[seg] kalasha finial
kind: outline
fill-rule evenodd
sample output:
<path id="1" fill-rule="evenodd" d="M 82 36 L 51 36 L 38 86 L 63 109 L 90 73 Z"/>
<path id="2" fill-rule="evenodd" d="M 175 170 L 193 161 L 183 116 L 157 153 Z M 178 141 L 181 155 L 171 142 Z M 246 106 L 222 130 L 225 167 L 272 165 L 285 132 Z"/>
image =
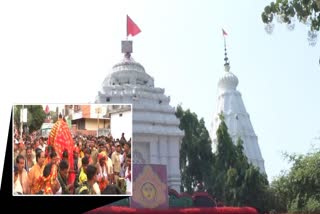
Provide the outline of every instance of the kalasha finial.
<path id="1" fill-rule="evenodd" d="M 225 64 L 223 65 L 227 66 L 225 65 L 229 65 L 227 54 L 226 43 L 225 46 L 225 50 L 224 48 L 225 51 L 224 56 L 225 54 L 224 62 L 225 60 Z"/>
<path id="2" fill-rule="evenodd" d="M 123 52 L 126 59 L 130 59 L 132 51 L 132 41 L 126 40 L 124 41 L 122 41 L 122 54 Z"/>

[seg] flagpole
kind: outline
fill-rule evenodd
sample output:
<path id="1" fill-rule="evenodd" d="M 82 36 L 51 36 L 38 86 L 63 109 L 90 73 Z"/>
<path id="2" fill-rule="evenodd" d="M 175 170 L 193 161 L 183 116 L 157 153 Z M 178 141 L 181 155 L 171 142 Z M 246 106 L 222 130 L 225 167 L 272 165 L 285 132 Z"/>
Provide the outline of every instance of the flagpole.
<path id="1" fill-rule="evenodd" d="M 226 66 L 228 62 L 227 54 L 226 43 L 226 38 L 223 32 L 224 42 L 224 50 L 225 54 L 224 52 L 225 58 L 224 57 L 225 63 Z"/>
<path id="2" fill-rule="evenodd" d="M 128 15 L 126 15 L 126 39 L 128 42 Z"/>
<path id="3" fill-rule="evenodd" d="M 224 64 L 226 69 L 228 69 L 225 71 L 229 70 L 229 64 L 227 55 L 226 40 L 226 36 L 227 34 L 224 30 L 223 28 L 222 31 L 224 39 L 224 50 L 225 54 L 224 52 L 225 58 L 224 59 L 225 63 L 226 64 Z"/>

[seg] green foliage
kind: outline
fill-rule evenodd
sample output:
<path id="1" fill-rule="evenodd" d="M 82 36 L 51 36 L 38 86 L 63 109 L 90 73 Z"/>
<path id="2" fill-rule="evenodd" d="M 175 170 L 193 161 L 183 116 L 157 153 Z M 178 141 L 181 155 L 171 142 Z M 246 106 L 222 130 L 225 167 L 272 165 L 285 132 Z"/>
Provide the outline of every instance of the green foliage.
<path id="1" fill-rule="evenodd" d="M 49 114 L 50 117 L 52 122 L 53 123 L 57 122 L 58 118 L 58 116 L 56 112 L 52 111 L 50 111 Z"/>
<path id="2" fill-rule="evenodd" d="M 320 211 L 320 151 L 315 150 L 314 152 L 303 155 L 286 155 L 286 157 L 289 161 L 293 163 L 292 167 L 288 173 L 282 175 L 272 182 L 271 186 L 276 197 L 282 204 L 286 205 L 285 209 L 291 212 L 295 213 L 299 212 L 310 213 L 319 213 Z M 284 207 L 280 207 L 278 203 L 277 208 L 280 210 L 284 210 Z"/>
<path id="3" fill-rule="evenodd" d="M 290 24 L 295 17 L 299 22 L 306 24 L 309 20 L 310 24 L 310 31 L 320 31 L 320 0 L 276 0 L 275 2 L 271 2 L 270 5 L 266 6 L 263 11 L 261 15 L 263 22 L 267 24 L 272 22 L 275 16 L 279 17 L 280 22 Z"/>
<path id="4" fill-rule="evenodd" d="M 192 193 L 198 182 L 204 183 L 204 188 L 210 191 L 210 170 L 212 166 L 212 156 L 211 141 L 203 119 L 198 120 L 197 115 L 189 110 L 184 111 L 181 106 L 177 107 L 176 115 L 180 120 L 179 128 L 185 132 L 185 136 L 183 137 L 181 146 L 180 151 L 180 160 L 181 182 L 181 192 L 187 192 Z"/>
<path id="5" fill-rule="evenodd" d="M 186 190 L 191 194 L 198 181 L 203 182 L 207 191 L 228 206 L 250 206 L 258 208 L 262 212 L 273 210 L 278 212 L 305 213 L 320 213 L 320 151 L 316 150 L 305 155 L 288 154 L 284 154 L 286 159 L 293 163 L 289 172 L 284 172 L 269 185 L 266 175 L 260 173 L 259 169 L 249 163 L 243 151 L 243 143 L 240 137 L 235 145 L 230 136 L 222 113 L 220 117 L 221 122 L 216 133 L 217 137 L 216 153 L 211 154 L 211 143 L 202 118 L 199 122 L 196 114 L 189 111 L 184 111 L 179 105 L 176 114 L 180 121 L 180 128 L 185 131 L 185 137 L 183 138 L 180 153 L 180 167 L 182 179 L 182 191 Z M 184 206 L 185 202 L 172 198 L 170 203 L 180 206 Z"/>
<path id="6" fill-rule="evenodd" d="M 29 131 L 30 133 L 34 131 L 39 130 L 46 116 L 42 106 L 40 105 L 25 105 L 24 108 L 26 108 L 28 112 L 27 117 L 27 121 L 26 125 L 29 127 Z M 21 123 L 20 122 L 20 110 L 22 109 L 22 105 L 18 105 L 14 107 L 14 121 L 17 128 L 20 127 Z"/>
<path id="7" fill-rule="evenodd" d="M 295 20 L 308 26 L 309 30 L 307 36 L 308 34 L 308 41 L 310 46 L 315 46 L 317 42 L 318 33 L 320 30 L 320 0 L 277 0 L 274 2 L 272 2 L 264 8 L 264 10 L 261 15 L 262 21 L 266 24 L 265 28 L 266 32 L 271 34 L 273 30 L 274 26 L 273 21 L 276 18 L 279 23 L 287 24 L 288 30 L 293 30 L 295 26 Z"/>
<path id="8" fill-rule="evenodd" d="M 282 176 L 278 176 L 278 178 L 273 181 L 270 186 L 271 190 L 272 193 L 274 197 L 272 202 L 273 206 L 274 209 L 280 212 L 286 212 L 287 210 L 287 206 L 289 202 L 289 198 L 290 188 L 289 183 L 288 183 L 285 175 L 280 175 Z"/>
<path id="9" fill-rule="evenodd" d="M 20 127 L 20 112 L 22 108 L 22 106 L 17 105 L 15 106 L 14 107 L 14 111 L 13 109 L 14 113 L 14 119 L 13 117 L 14 121 L 14 125 L 18 128 Z"/>
<path id="10" fill-rule="evenodd" d="M 223 115 L 220 115 L 221 122 L 216 133 L 217 135 L 217 149 L 214 155 L 214 164 L 212 170 L 215 176 L 213 184 L 214 186 L 214 195 L 228 206 L 251 206 L 256 207 L 263 211 L 266 211 L 270 209 L 272 196 L 270 192 L 266 175 L 261 174 L 258 168 L 249 163 L 243 151 L 243 141 L 239 138 L 236 145 L 233 142 L 228 132 L 228 129 L 225 123 Z"/>
<path id="11" fill-rule="evenodd" d="M 310 213 L 320 213 L 320 200 L 312 197 L 310 198 L 309 198 L 306 204 L 306 211 Z"/>
<path id="12" fill-rule="evenodd" d="M 253 206 L 258 208 L 263 211 L 270 209 L 271 205 L 272 193 L 269 188 L 266 175 L 262 175 L 256 167 L 248 163 L 248 160 L 243 151 L 243 141 L 239 138 L 235 146 L 228 132 L 228 128 L 221 113 L 220 118 L 221 122 L 217 131 L 217 146 L 215 155 L 211 153 L 211 143 L 208 132 L 205 127 L 203 119 L 199 121 L 196 114 L 189 111 L 191 110 L 184 111 L 181 106 L 177 106 L 176 114 L 180 121 L 180 129 L 185 130 L 185 135 L 182 141 L 180 152 L 180 166 L 181 174 L 182 192 L 186 191 L 192 193 L 195 187 L 198 182 L 203 182 L 205 190 L 216 197 L 220 201 L 229 206 Z"/>

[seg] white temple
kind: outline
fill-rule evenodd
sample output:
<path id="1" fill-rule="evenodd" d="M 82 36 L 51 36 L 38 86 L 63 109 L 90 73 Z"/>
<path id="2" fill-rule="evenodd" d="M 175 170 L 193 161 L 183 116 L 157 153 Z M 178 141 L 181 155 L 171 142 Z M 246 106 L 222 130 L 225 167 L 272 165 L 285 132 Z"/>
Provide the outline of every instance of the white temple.
<path id="1" fill-rule="evenodd" d="M 236 88 L 239 82 L 237 76 L 230 72 L 230 67 L 227 56 L 226 49 L 225 47 L 225 71 L 223 76 L 219 79 L 218 86 L 218 94 L 217 107 L 213 118 L 211 135 L 213 144 L 213 152 L 215 152 L 216 147 L 217 143 L 217 139 L 216 132 L 218 128 L 220 123 L 219 114 L 223 111 L 225 122 L 228 128 L 228 131 L 234 143 L 236 143 L 239 137 L 243 140 L 244 153 L 247 155 L 248 161 L 259 168 L 261 173 L 265 173 L 264 161 L 262 157 L 257 138 L 250 120 L 250 117 L 246 110 L 242 99 L 241 94 Z"/>
<path id="2" fill-rule="evenodd" d="M 180 146 L 184 132 L 179 129 L 180 120 L 175 115 L 175 108 L 170 106 L 170 98 L 164 94 L 165 90 L 154 86 L 154 79 L 146 73 L 144 68 L 141 64 L 137 62 L 131 57 L 132 49 L 132 41 L 122 41 L 122 51 L 125 55 L 123 59 L 120 63 L 114 65 L 111 73 L 107 75 L 102 85 L 102 89 L 98 93 L 95 103 L 125 103 L 132 104 L 133 110 L 133 126 L 132 135 L 133 163 L 156 164 L 163 164 L 167 166 L 167 179 L 169 188 L 174 189 L 180 193 L 180 187 L 181 181 L 179 165 L 179 154 Z"/>

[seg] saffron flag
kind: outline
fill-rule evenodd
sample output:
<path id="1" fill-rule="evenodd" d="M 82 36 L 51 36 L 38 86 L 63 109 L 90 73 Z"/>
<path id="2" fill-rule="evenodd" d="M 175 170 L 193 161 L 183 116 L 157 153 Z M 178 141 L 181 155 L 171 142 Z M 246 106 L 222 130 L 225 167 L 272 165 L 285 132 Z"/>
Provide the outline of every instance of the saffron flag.
<path id="1" fill-rule="evenodd" d="M 127 15 L 127 36 L 132 35 L 130 36 L 134 36 L 141 32 L 140 28 L 138 27 L 136 23 L 134 23 L 132 19 Z"/>
<path id="2" fill-rule="evenodd" d="M 226 31 L 223 29 L 222 30 L 223 36 L 227 36 L 228 35 Z"/>

